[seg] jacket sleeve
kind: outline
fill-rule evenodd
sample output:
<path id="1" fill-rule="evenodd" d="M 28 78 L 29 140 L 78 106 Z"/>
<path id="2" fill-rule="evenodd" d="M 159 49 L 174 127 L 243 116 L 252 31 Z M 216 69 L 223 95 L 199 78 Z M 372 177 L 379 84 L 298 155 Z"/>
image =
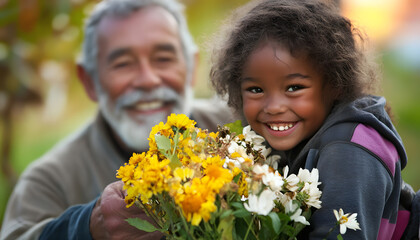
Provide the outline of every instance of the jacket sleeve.
<path id="1" fill-rule="evenodd" d="M 44 165 L 33 166 L 28 167 L 29 171 L 23 173 L 9 199 L 0 235 L 0 240 L 19 239 L 38 239 L 48 225 L 49 232 L 57 230 L 62 230 L 63 223 L 73 224 L 77 224 L 77 230 L 87 229 L 90 212 L 93 207 L 93 200 L 97 198 L 100 192 L 94 190 L 82 192 L 84 194 L 90 194 L 82 199 L 80 191 L 76 192 L 77 185 L 69 187 L 66 190 L 63 186 L 62 182 L 70 182 L 65 179 L 59 179 L 64 174 L 52 165 Z M 85 186 L 80 185 L 80 189 Z M 61 227 L 52 227 L 58 225 Z M 54 238 L 57 239 L 65 239 L 63 238 Z M 89 186 L 84 187 L 90 189 Z"/>
<path id="2" fill-rule="evenodd" d="M 336 219 L 333 213 L 333 209 L 339 210 L 341 207 L 345 213 L 357 213 L 357 221 L 359 222 L 361 230 L 355 231 L 347 228 L 344 239 L 377 239 L 378 233 L 381 223 L 382 214 L 387 200 L 391 194 L 393 187 L 393 179 L 384 165 L 378 157 L 359 145 L 347 142 L 335 142 L 324 147 L 319 153 L 319 157 L 316 167 L 319 170 L 322 194 L 321 197 L 322 207 L 314 212 L 310 221 L 311 226 L 310 239 L 322 239 L 326 237 L 329 231 L 336 224 Z M 329 235 L 329 239 L 335 239 L 339 232 L 339 228 L 337 228 Z M 398 206 L 395 206 L 395 211 L 397 211 Z"/>
<path id="3" fill-rule="evenodd" d="M 39 240 L 56 239 L 83 239 L 87 240 L 92 239 L 89 228 L 90 218 L 92 210 L 96 203 L 97 199 L 96 199 L 87 204 L 73 206 L 68 209 L 59 217 L 49 222 L 45 227 L 40 236 Z"/>

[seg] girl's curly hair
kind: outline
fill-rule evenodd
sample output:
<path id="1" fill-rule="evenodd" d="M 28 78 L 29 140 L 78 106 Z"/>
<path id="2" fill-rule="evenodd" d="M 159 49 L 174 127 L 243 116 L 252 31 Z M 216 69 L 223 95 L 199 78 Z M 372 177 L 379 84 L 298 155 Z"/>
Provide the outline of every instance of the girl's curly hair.
<path id="1" fill-rule="evenodd" d="M 306 55 L 317 70 L 323 75 L 324 83 L 337 90 L 338 101 L 351 101 L 372 91 L 376 77 L 373 62 L 368 64 L 362 46 L 364 39 L 363 34 L 353 26 L 351 22 L 340 14 L 338 9 L 323 2 L 310 0 L 262 0 L 264 1 L 253 2 L 237 10 L 233 16 L 237 20 L 232 22 L 221 36 L 220 47 L 215 47 L 212 58 L 213 63 L 210 73 L 211 82 L 217 93 L 222 96 L 228 95 L 228 105 L 241 112 L 242 106 L 242 98 L 240 88 L 243 67 L 249 56 L 262 41 L 273 41 L 284 45 L 294 57 Z"/>

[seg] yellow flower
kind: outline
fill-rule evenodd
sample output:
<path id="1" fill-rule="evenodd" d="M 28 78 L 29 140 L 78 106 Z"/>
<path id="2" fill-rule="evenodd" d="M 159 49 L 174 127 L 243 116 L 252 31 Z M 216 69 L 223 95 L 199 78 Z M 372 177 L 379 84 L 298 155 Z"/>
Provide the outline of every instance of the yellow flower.
<path id="1" fill-rule="evenodd" d="M 179 178 L 183 181 L 185 182 L 189 179 L 192 179 L 194 176 L 194 170 L 189 168 L 176 168 L 174 172 L 174 176 Z"/>
<path id="2" fill-rule="evenodd" d="M 133 184 L 132 188 L 137 188 L 136 190 L 139 194 L 143 203 L 146 203 L 152 196 L 162 192 L 169 190 L 168 181 L 172 176 L 171 173 L 171 169 L 169 166 L 170 160 L 166 159 L 162 161 L 159 161 L 157 155 L 153 155 L 147 154 L 145 161 L 140 162 L 138 166 L 134 172 L 134 177 L 136 180 Z"/>
<path id="3" fill-rule="evenodd" d="M 224 185 L 227 183 L 231 182 L 233 178 L 231 171 L 220 166 L 214 165 L 210 165 L 204 170 L 204 174 L 210 178 L 213 183 L 216 187 L 216 190 L 220 189 Z"/>
<path id="4" fill-rule="evenodd" d="M 238 176 L 238 174 L 241 174 L 241 176 L 239 179 L 238 183 L 237 183 L 239 187 L 238 190 L 238 194 L 242 196 L 248 197 L 248 181 L 246 181 L 246 173 L 239 168 L 234 168 L 233 171 L 233 176 Z"/>
<path id="5" fill-rule="evenodd" d="M 131 165 L 135 165 L 139 163 L 145 156 L 145 153 L 144 152 L 140 154 L 134 153 L 133 154 L 130 158 L 129 160 L 129 164 Z"/>
<path id="6" fill-rule="evenodd" d="M 193 154 L 191 155 L 190 156 L 191 162 L 196 163 L 201 163 L 205 160 L 199 156 Z"/>
<path id="7" fill-rule="evenodd" d="M 132 206 L 139 195 L 139 191 L 138 182 L 134 182 L 133 184 L 129 185 L 125 185 L 124 188 L 126 191 L 125 201 L 127 205 L 126 207 L 128 208 Z"/>
<path id="8" fill-rule="evenodd" d="M 194 128 L 196 123 L 195 121 L 190 119 L 184 114 L 174 114 L 172 113 L 169 117 L 168 115 L 167 124 L 168 125 L 172 127 L 173 126 L 179 129 L 186 128 L 184 129 Z"/>
<path id="9" fill-rule="evenodd" d="M 205 139 L 207 136 L 207 131 L 205 130 L 199 129 L 198 133 L 197 134 L 197 138 Z"/>
<path id="10" fill-rule="evenodd" d="M 212 158 L 208 158 L 214 160 L 214 162 L 207 164 L 203 171 L 204 177 L 202 178 L 202 182 L 207 184 L 209 188 L 213 189 L 214 193 L 219 193 L 221 189 L 229 183 L 232 182 L 233 176 L 230 170 L 223 167 L 223 161 L 220 160 L 219 156 Z"/>
<path id="11" fill-rule="evenodd" d="M 222 167 L 225 161 L 225 160 L 220 158 L 220 156 L 213 156 L 215 157 L 210 157 L 206 158 L 203 162 L 202 160 L 202 165 L 205 170 L 209 165 L 216 165 Z"/>
<path id="12" fill-rule="evenodd" d="M 187 221 L 196 226 L 200 224 L 201 220 L 207 221 L 210 219 L 211 213 L 215 211 L 217 208 L 215 204 L 215 194 L 212 189 L 208 187 L 208 181 L 202 182 L 200 178 L 194 178 L 190 184 L 184 184 L 182 193 L 176 194 L 175 198 L 175 202 L 180 206 L 183 214 Z"/>
<path id="13" fill-rule="evenodd" d="M 125 163 L 123 167 L 122 165 L 117 172 L 117 173 L 116 177 L 121 179 L 124 183 L 128 182 L 133 179 L 134 173 L 134 171 L 135 165 L 133 165 Z"/>
<path id="14" fill-rule="evenodd" d="M 220 132 L 213 133 L 215 132 L 210 132 L 209 134 L 209 138 L 210 136 L 211 138 L 216 139 L 219 133 Z"/>
<path id="15" fill-rule="evenodd" d="M 242 157 L 240 153 L 237 152 L 233 152 L 231 155 L 231 157 L 232 159 L 237 158 L 241 158 Z"/>
<path id="16" fill-rule="evenodd" d="M 151 131 L 148 138 L 149 142 L 149 152 L 157 153 L 158 151 L 156 143 L 155 136 L 158 134 L 168 137 L 173 137 L 174 134 L 170 126 L 167 125 L 162 122 L 160 122 L 160 123 L 154 126 Z"/>

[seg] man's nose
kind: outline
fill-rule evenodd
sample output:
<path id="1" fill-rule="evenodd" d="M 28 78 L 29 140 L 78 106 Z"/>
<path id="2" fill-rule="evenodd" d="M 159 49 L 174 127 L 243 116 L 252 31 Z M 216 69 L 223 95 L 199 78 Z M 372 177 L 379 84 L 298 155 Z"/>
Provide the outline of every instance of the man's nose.
<path id="1" fill-rule="evenodd" d="M 147 90 L 148 89 L 153 89 L 161 85 L 162 81 L 162 80 L 155 69 L 153 67 L 148 61 L 144 61 L 140 63 L 139 64 L 138 71 L 132 82 L 133 87 Z"/>

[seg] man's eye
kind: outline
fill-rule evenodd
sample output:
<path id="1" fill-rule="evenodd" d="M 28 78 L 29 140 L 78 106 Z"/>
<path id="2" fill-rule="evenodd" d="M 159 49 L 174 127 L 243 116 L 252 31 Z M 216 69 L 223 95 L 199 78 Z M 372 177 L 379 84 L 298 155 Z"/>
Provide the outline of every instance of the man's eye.
<path id="1" fill-rule="evenodd" d="M 261 88 L 257 87 L 250 87 L 245 90 L 252 93 L 262 93 L 263 91 Z"/>
<path id="2" fill-rule="evenodd" d="M 291 85 L 293 86 L 289 86 L 287 89 L 287 92 L 294 92 L 298 90 L 303 89 L 304 87 L 300 85 Z"/>
<path id="3" fill-rule="evenodd" d="M 176 56 L 175 56 L 168 54 L 167 55 L 163 55 L 157 56 L 154 58 L 154 61 L 157 63 L 166 63 L 173 62 L 177 59 Z"/>
<path id="4" fill-rule="evenodd" d="M 172 57 L 161 57 L 157 58 L 157 61 L 162 62 L 169 62 L 174 60 L 174 58 Z"/>
<path id="5" fill-rule="evenodd" d="M 130 67 L 128 66 L 132 65 L 132 61 L 119 61 L 113 64 L 113 68 L 119 68 Z"/>

